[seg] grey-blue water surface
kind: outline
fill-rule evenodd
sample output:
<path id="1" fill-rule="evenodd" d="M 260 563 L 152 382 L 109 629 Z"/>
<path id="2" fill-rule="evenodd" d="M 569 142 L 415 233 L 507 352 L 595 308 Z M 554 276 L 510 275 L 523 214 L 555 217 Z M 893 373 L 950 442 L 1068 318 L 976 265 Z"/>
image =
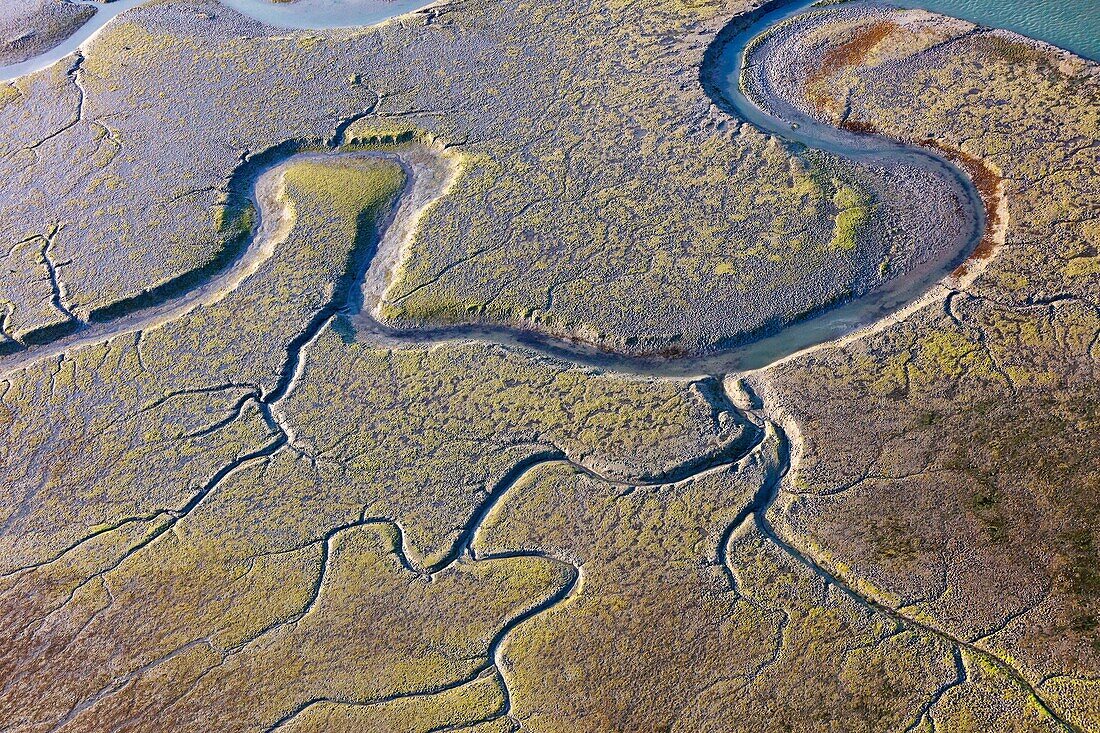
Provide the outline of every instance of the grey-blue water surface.
<path id="1" fill-rule="evenodd" d="M 379 23 L 393 17 L 414 11 L 431 4 L 432 0 L 297 0 L 293 2 L 265 0 L 218 0 L 223 4 L 251 17 L 277 27 L 300 29 L 317 29 L 362 26 Z"/>
<path id="2" fill-rule="evenodd" d="M 1094 60 L 1100 60 L 1100 0 L 887 0 L 892 4 L 912 8 L 919 8 L 968 20 L 982 25 L 1011 30 L 1032 38 L 1048 42 Z"/>
<path id="3" fill-rule="evenodd" d="M 984 25 L 1012 30 L 1027 36 L 1052 43 L 1094 60 L 1100 60 L 1100 0 L 889 0 L 899 6 L 921 8 L 966 19 Z M 225 5 L 271 25 L 290 28 L 322 28 L 369 25 L 431 4 L 432 0 L 299 0 L 295 2 L 273 2 L 269 0 L 221 0 Z M 45 67 L 72 53 L 101 27 L 123 11 L 145 3 L 150 0 L 115 0 L 101 8 L 79 31 L 56 47 L 26 62 L 0 67 L 0 80 L 9 80 Z"/>
<path id="4" fill-rule="evenodd" d="M 1067 49 L 1094 60 L 1100 60 L 1100 0 L 886 0 L 899 6 L 924 9 L 969 20 L 983 25 L 1011 30 Z M 272 25 L 296 28 L 313 28 L 361 25 L 378 22 L 428 4 L 429 0 L 300 0 L 290 3 L 274 3 L 269 0 L 220 0 L 225 4 Z"/>
<path id="5" fill-rule="evenodd" d="M 924 9 L 969 20 L 983 25 L 1011 30 L 1036 39 L 1046 41 L 1095 60 L 1100 60 L 1100 0 L 887 0 L 899 6 Z M 426 0 L 301 0 L 291 3 L 273 3 L 269 0 L 221 0 L 226 4 L 244 13 L 277 26 L 300 28 L 312 28 L 374 23 L 428 4 Z"/>

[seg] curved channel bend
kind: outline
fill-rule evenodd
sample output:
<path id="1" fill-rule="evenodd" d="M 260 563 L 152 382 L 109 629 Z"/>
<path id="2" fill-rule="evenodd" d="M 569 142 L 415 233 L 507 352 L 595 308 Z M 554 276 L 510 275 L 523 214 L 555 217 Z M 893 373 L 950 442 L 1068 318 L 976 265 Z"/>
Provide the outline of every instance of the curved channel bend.
<path id="1" fill-rule="evenodd" d="M 981 196 L 963 171 L 935 153 L 870 134 L 841 130 L 817 120 L 778 100 L 768 99 L 769 106 L 781 110 L 782 118 L 765 111 L 744 94 L 741 83 L 746 49 L 759 34 L 810 7 L 808 0 L 778 0 L 732 22 L 721 33 L 705 54 L 700 83 L 723 110 L 795 145 L 816 148 L 861 162 L 879 164 L 899 162 L 929 171 L 958 191 L 972 233 L 963 251 L 943 252 L 933 261 L 889 281 L 865 295 L 793 323 L 770 335 L 701 354 L 670 357 L 619 354 L 526 328 L 504 325 L 463 325 L 399 329 L 380 322 L 373 314 L 422 212 L 455 182 L 455 168 L 447 156 L 428 146 L 415 144 L 384 151 L 341 151 L 342 140 L 335 140 L 329 152 L 291 152 L 250 176 L 259 221 L 245 250 L 230 267 L 196 288 L 169 301 L 102 323 L 83 324 L 76 332 L 46 344 L 31 346 L 0 358 L 0 372 L 6 372 L 75 347 L 103 341 L 151 327 L 217 300 L 245 279 L 273 252 L 275 238 L 286 235 L 280 216 L 282 206 L 268 193 L 274 172 L 303 157 L 379 156 L 401 163 L 409 181 L 394 212 L 384 226 L 369 266 L 365 273 L 355 321 L 358 331 L 367 338 L 390 343 L 434 343 L 450 340 L 480 340 L 533 350 L 561 360 L 611 371 L 655 376 L 686 377 L 758 370 L 812 348 L 858 338 L 864 331 L 897 321 L 915 309 L 947 293 L 946 280 L 980 240 L 986 223 Z"/>

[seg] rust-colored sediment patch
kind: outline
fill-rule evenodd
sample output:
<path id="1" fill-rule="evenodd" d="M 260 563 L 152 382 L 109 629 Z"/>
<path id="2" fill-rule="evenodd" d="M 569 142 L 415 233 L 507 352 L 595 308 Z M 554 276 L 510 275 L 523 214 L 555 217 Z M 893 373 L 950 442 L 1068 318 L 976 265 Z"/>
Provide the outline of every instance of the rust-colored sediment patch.
<path id="1" fill-rule="evenodd" d="M 806 77 L 806 95 L 814 106 L 823 109 L 832 101 L 828 86 L 828 80 L 840 70 L 861 64 L 875 47 L 900 29 L 897 23 L 890 21 L 878 21 L 858 30 L 850 39 L 825 52 L 817 69 Z"/>
<path id="2" fill-rule="evenodd" d="M 1003 179 L 1000 174 L 979 157 L 946 146 L 930 137 L 910 142 L 937 152 L 965 171 L 975 185 L 986 211 L 986 226 L 981 239 L 965 261 L 952 274 L 952 278 L 961 279 L 973 272 L 976 266 L 991 259 L 1002 240 L 1005 218 Z M 838 124 L 842 128 L 850 131 L 890 136 L 868 123 L 853 120 L 843 120 Z"/>
<path id="3" fill-rule="evenodd" d="M 951 274 L 954 278 L 962 279 L 977 265 L 989 261 L 998 247 L 1003 236 L 1004 215 L 1003 198 L 1003 180 L 1000 174 L 979 157 L 957 150 L 951 149 L 932 139 L 925 139 L 918 142 L 922 146 L 939 152 L 961 168 L 968 174 L 978 191 L 986 210 L 986 225 L 981 239 L 966 260 Z"/>

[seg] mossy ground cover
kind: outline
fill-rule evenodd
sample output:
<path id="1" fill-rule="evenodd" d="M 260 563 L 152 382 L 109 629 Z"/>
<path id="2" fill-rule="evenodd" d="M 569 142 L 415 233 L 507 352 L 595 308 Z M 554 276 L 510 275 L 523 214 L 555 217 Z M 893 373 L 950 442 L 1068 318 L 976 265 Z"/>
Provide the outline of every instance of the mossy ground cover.
<path id="1" fill-rule="evenodd" d="M 762 537 L 749 520 L 728 539 L 723 534 L 776 465 L 775 443 L 767 443 L 746 465 L 678 484 L 629 490 L 601 484 L 564 467 L 548 467 L 499 505 L 487 519 L 475 547 L 483 552 L 532 547 L 583 567 L 584 581 L 570 599 L 515 631 L 504 646 L 515 719 L 530 731 L 723 730 L 733 720 L 748 720 L 766 730 L 902 730 L 922 700 L 954 677 L 948 647 L 939 639 L 894 628 L 889 619 L 868 614 L 850 598 L 826 588 L 816 576 Z"/>
<path id="2" fill-rule="evenodd" d="M 113 316 L 188 285 L 230 261 L 241 245 L 238 227 L 212 225 L 210 212 L 225 204 L 235 170 L 289 141 L 323 146 L 348 122 L 361 117 L 377 127 L 394 126 L 466 153 L 459 182 L 427 215 L 396 277 L 384 314 L 405 326 L 460 321 L 504 323 L 579 338 L 621 351 L 694 351 L 778 324 L 904 273 L 919 242 L 889 243 L 893 230 L 909 230 L 904 194 L 874 170 L 828 156 L 808 159 L 714 108 L 697 80 L 698 64 L 711 37 L 744 3 L 685 5 L 653 1 L 644 5 L 609 3 L 601 14 L 561 3 L 450 5 L 436 23 L 428 13 L 368 29 L 284 33 L 265 28 L 213 2 L 201 7 L 166 2 L 137 10 L 103 30 L 82 59 L 17 81 L 18 97 L 0 109 L 0 123 L 16 131 L 0 153 L 8 209 L 0 236 L 11 243 L 65 222 L 54 247 L 71 317 Z M 41 277 L 26 263 L 1 281 L 7 306 L 6 335 L 14 341 L 59 319 L 41 304 Z M 808 170 L 821 169 L 882 203 L 867 222 L 845 213 L 835 239 L 830 190 L 807 188 Z"/>
<path id="3" fill-rule="evenodd" d="M 204 731 L 212 720 L 227 729 L 263 728 L 301 712 L 306 722 L 346 715 L 309 703 L 358 704 L 356 719 L 488 718 L 500 708 L 490 691 L 470 701 L 457 692 L 422 712 L 434 690 L 467 682 L 478 690 L 492 640 L 513 620 L 554 596 L 567 581 L 561 564 L 533 556 L 474 562 L 452 555 L 460 534 L 504 475 L 534 456 L 550 453 L 613 476 L 657 477 L 715 452 L 740 432 L 697 384 L 609 376 L 484 344 L 460 343 L 393 349 L 357 342 L 324 325 L 298 353 L 290 345 L 347 290 L 349 272 L 405 181 L 401 168 L 389 162 L 366 159 L 296 163 L 281 175 L 295 225 L 258 270 L 222 299 L 169 323 L 6 375 L 3 383 L 4 463 L 20 469 L 5 480 L 4 626 L 12 642 L 3 652 L 8 687 L 0 701 L 5 719 L 20 727 L 48 721 L 94 731 L 122 723 Z M 276 397 L 296 352 L 293 384 Z M 466 704 L 467 712 L 434 712 Z"/>
<path id="4" fill-rule="evenodd" d="M 74 33 L 97 12 L 96 6 L 88 4 L 69 2 L 65 0 L 20 0 L 5 5 L 0 11 L 0 66 L 22 62 L 47 51 Z"/>
<path id="5" fill-rule="evenodd" d="M 1004 209 L 991 213 L 1000 239 L 968 268 L 962 289 L 887 330 L 844 349 L 829 350 L 791 363 L 767 375 L 768 398 L 780 402 L 800 426 L 805 441 L 787 493 L 777 501 L 776 528 L 879 599 L 1004 659 L 1069 723 L 1093 731 L 1100 721 L 1091 682 L 1098 670 L 1094 576 L 1097 490 L 1096 433 L 1097 285 L 1087 266 L 1073 265 L 1094 251 L 1100 189 L 1094 167 L 1099 103 L 1096 66 L 1022 38 L 948 21 L 921 12 L 845 8 L 822 11 L 797 41 L 825 60 L 851 38 L 873 38 L 856 60 L 825 69 L 820 80 L 833 102 L 818 97 L 810 86 L 788 90 L 805 107 L 835 121 L 838 100 L 851 100 L 845 124 L 917 143 L 927 140 L 994 173 Z M 960 730 L 989 729 L 997 715 L 976 697 L 951 694 L 940 699 Z M 893 29 L 888 35 L 871 32 L 885 22 Z"/>
<path id="6" fill-rule="evenodd" d="M 753 378 L 766 407 L 741 416 L 713 380 L 632 379 L 485 342 L 392 343 L 357 334 L 345 314 L 365 257 L 406 181 L 400 166 L 376 158 L 304 159 L 284 170 L 282 199 L 293 227 L 233 290 L 172 320 L 37 362 L 0 379 L 0 550 L 0 718 L 14 729 L 430 730 L 444 725 L 487 733 L 515 730 L 1061 730 L 1036 695 L 1082 730 L 1096 729 L 1095 354 L 1095 172 L 1089 165 L 1096 118 L 1092 66 L 992 34 L 971 34 L 942 50 L 959 26 L 927 16 L 899 14 L 897 28 L 860 51 L 859 63 L 897 62 L 882 69 L 835 64 L 854 93 L 853 120 L 920 141 L 931 136 L 1002 171 L 1009 202 L 1007 241 L 968 289 L 841 349 L 817 351 Z M 166 3 L 142 10 L 103 34 L 80 63 L 21 80 L 4 106 L 12 252 L 6 324 L 38 324 L 27 308 L 83 315 L 205 265 L 252 227 L 229 195 L 233 171 L 289 140 L 306 147 L 399 145 L 408 138 L 461 148 L 461 182 L 423 217 L 390 302 L 433 320 L 520 318 L 547 331 L 586 329 L 592 340 L 672 337 L 700 345 L 669 313 L 712 335 L 734 334 L 712 280 L 754 301 L 803 287 L 791 264 L 843 269 L 845 252 L 878 242 L 868 209 L 891 206 L 872 174 L 823 157 L 801 156 L 713 111 L 695 83 L 701 50 L 737 6 L 609 3 L 596 14 L 569 4 L 450 6 L 363 32 L 274 33 L 219 7 Z M 773 428 L 742 462 L 710 468 L 766 420 L 781 421 L 795 440 L 788 460 Z M 774 504 L 765 490 L 790 466 Z"/>

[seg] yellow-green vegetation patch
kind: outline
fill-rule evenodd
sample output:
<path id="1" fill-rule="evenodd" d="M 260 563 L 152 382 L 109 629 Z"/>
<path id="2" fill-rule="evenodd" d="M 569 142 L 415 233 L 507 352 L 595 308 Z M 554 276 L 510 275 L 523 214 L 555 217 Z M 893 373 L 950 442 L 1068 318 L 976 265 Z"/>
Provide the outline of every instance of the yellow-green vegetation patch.
<path id="1" fill-rule="evenodd" d="M 889 618 L 869 616 L 849 597 L 827 591 L 815 575 L 757 532 L 751 517 L 727 540 L 725 534 L 751 496 L 778 466 L 774 437 L 767 440 L 756 459 L 741 466 L 668 486 L 627 488 L 605 484 L 561 465 L 546 465 L 509 493 L 491 512 L 475 542 L 476 551 L 488 553 L 530 548 L 568 561 L 583 569 L 583 583 L 563 602 L 513 631 L 503 648 L 515 713 L 532 732 L 581 728 L 591 731 L 705 729 L 716 720 L 751 719 L 765 729 L 820 730 L 834 724 L 856 732 L 903 729 L 917 705 L 954 675 L 949 647 L 934 635 L 897 631 Z"/>
<path id="2" fill-rule="evenodd" d="M 832 204 L 815 191 L 801 156 L 716 108 L 696 80 L 707 40 L 747 4 L 706 2 L 605 3 L 595 15 L 583 3 L 487 4 L 447 8 L 447 23 L 431 24 L 436 11 L 364 29 L 297 32 L 262 28 L 211 0 L 190 10 L 169 2 L 142 6 L 97 34 L 76 71 L 59 66 L 35 76 L 31 93 L 0 108 L 0 124 L 17 132 L 0 179 L 8 206 L 0 237 L 70 221 L 56 245 L 75 311 L 114 315 L 159 298 L 164 284 L 199 281 L 231 261 L 252 222 L 215 211 L 231 193 L 231 210 L 251 192 L 227 189 L 269 151 L 402 145 L 414 141 L 460 151 L 471 160 L 448 195 L 423 216 L 384 313 L 408 326 L 437 322 L 504 322 L 634 352 L 692 351 L 795 318 L 901 273 L 913 241 L 888 254 L 899 267 L 877 270 L 890 248 L 887 229 L 909 230 L 901 195 L 873 171 L 823 154 L 814 165 L 896 206 L 864 223 L 862 237 L 833 239 Z M 28 315 L 38 292 L 22 289 L 17 302 Z M 854 211 L 843 215 L 842 235 L 853 223 Z"/>
<path id="3" fill-rule="evenodd" d="M 948 689 L 927 711 L 925 719 L 935 722 L 934 730 L 949 730 L 961 733 L 978 733 L 992 729 L 1014 733 L 1027 731 L 1052 732 L 1066 729 L 1046 712 L 1030 692 L 979 655 L 964 651 L 961 655 L 966 677 L 964 682 Z"/>
<path id="4" fill-rule="evenodd" d="M 296 162 L 286 168 L 284 179 L 288 188 L 288 195 L 300 205 L 323 210 L 328 215 L 323 223 L 343 226 L 344 230 L 338 230 L 333 234 L 355 237 L 362 218 L 372 222 L 402 188 L 405 182 L 404 170 L 397 164 L 370 158 L 361 158 L 352 162 L 342 159 Z"/>
<path id="5" fill-rule="evenodd" d="M 21 95 L 18 89 L 13 83 L 0 84 L 0 108 L 17 99 Z"/>
<path id="6" fill-rule="evenodd" d="M 8 476 L 5 515 L 9 579 L 0 585 L 0 603 L 21 627 L 38 629 L 2 652 L 21 676 L 0 698 L 0 713 L 6 720 L 61 719 L 76 699 L 87 699 L 72 723 L 97 730 L 135 720 L 179 731 L 240 722 L 264 727 L 306 712 L 313 699 L 339 700 L 384 720 L 451 715 L 472 721 L 494 716 L 499 704 L 487 682 L 474 684 L 489 664 L 490 645 L 511 621 L 548 603 L 573 577 L 566 564 L 538 556 L 478 560 L 456 556 L 459 540 L 491 492 L 527 462 L 555 456 L 612 476 L 650 478 L 706 465 L 743 433 L 733 415 L 715 406 L 711 385 L 613 376 L 493 345 L 463 342 L 391 349 L 362 341 L 327 319 L 356 284 L 352 266 L 405 181 L 399 165 L 364 157 L 337 161 L 308 158 L 274 171 L 282 181 L 288 228 L 234 288 L 167 321 L 8 374 L 0 395 L 5 431 L 0 456 L 19 471 Z M 449 685 L 457 691 L 426 711 L 418 703 L 381 705 L 403 696 L 424 698 Z M 100 699 L 95 692 L 117 682 L 118 690 Z"/>
<path id="7" fill-rule="evenodd" d="M 1078 277 L 1100 273 L 1100 257 L 1080 257 L 1069 260 L 1062 269 L 1063 273 L 1068 277 Z"/>
<path id="8" fill-rule="evenodd" d="M 842 29 L 896 19 L 888 66 L 855 65 L 837 82 L 836 97 L 851 100 L 847 124 L 969 156 L 997 175 L 1004 201 L 986 238 L 996 244 L 956 291 L 861 341 L 796 360 L 767 374 L 764 400 L 779 400 L 800 429 L 804 443 L 788 486 L 772 514 L 775 530 L 844 572 L 848 581 L 909 616 L 961 639 L 975 640 L 1003 665 L 967 654 L 968 684 L 950 688 L 928 713 L 937 730 L 1008 730 L 1091 729 L 1098 711 L 1084 682 L 1100 675 L 1100 595 L 1097 591 L 1095 514 L 1100 503 L 1096 345 L 1100 332 L 1095 283 L 1097 183 L 1094 145 L 1077 142 L 1097 139 L 1100 88 L 1096 66 L 1062 52 L 922 13 L 868 11 L 844 5 L 821 13 L 808 33 L 824 40 Z"/>
<path id="9" fill-rule="evenodd" d="M 832 200 L 838 210 L 834 218 L 834 228 L 830 246 L 845 251 L 853 251 L 857 244 L 857 237 L 870 220 L 871 213 L 869 196 L 865 193 L 850 185 L 841 183 L 837 188 Z"/>
<path id="10" fill-rule="evenodd" d="M 550 362 L 490 345 L 470 343 L 443 344 L 429 349 L 382 349 L 363 343 L 349 344 L 334 331 L 325 330 L 311 349 L 309 363 L 283 409 L 310 453 L 347 471 L 347 490 L 373 513 L 402 517 L 411 554 L 431 562 L 446 553 L 458 532 L 455 522 L 474 515 L 476 505 L 495 480 L 527 455 L 558 450 L 576 461 L 611 476 L 655 477 L 706 460 L 742 433 L 737 424 L 727 419 L 714 424 L 710 405 L 697 389 L 686 383 L 621 378 Z M 333 410 L 333 395 L 339 395 L 340 410 Z"/>
<path id="11" fill-rule="evenodd" d="M 493 717 L 504 709 L 505 701 L 502 681 L 494 674 L 488 674 L 463 685 L 434 694 L 407 697 L 365 705 L 328 702 L 322 702 L 309 707 L 284 726 L 288 732 L 306 733 L 319 730 L 353 733 L 366 730 L 401 731 L 408 733 L 428 733 L 442 726 L 470 726 Z"/>
<path id="12" fill-rule="evenodd" d="M 1095 210 L 1096 83 L 1088 65 L 1041 62 L 1050 51 L 990 45 L 990 34 L 920 33 L 913 43 L 930 57 L 909 63 L 903 22 L 880 51 L 898 63 L 845 77 L 855 120 L 971 152 L 1004 173 L 1009 211 L 1006 245 L 974 285 L 844 349 L 823 349 L 758 376 L 757 393 L 794 423 L 790 459 L 775 431 L 741 464 L 708 469 L 749 434 L 710 381 L 634 379 L 481 342 L 380 343 L 346 315 L 373 239 L 407 182 L 400 166 L 374 158 L 306 158 L 280 169 L 286 225 L 237 280 L 215 280 L 201 300 L 110 339 L 42 358 L 0 380 L 0 559 L 1 668 L 0 719 L 13 728 L 210 730 L 228 728 L 510 730 L 506 707 L 530 730 L 697 730 L 745 723 L 770 730 L 1049 730 L 1045 705 L 1087 730 L 1096 722 L 1100 603 L 1094 518 L 1099 510 L 1094 226 L 1080 220 Z M 152 3 L 104 30 L 79 58 L 29 77 L 1 108 L 0 200 L 7 202 L 0 235 L 12 244 L 4 281 L 30 329 L 56 318 L 50 269 L 76 313 L 99 312 L 186 273 L 201 273 L 260 224 L 231 182 L 294 151 L 418 144 L 463 149 L 456 186 L 421 218 L 385 313 L 398 320 L 508 321 L 622 348 L 695 347 L 848 292 L 847 266 L 875 267 L 898 254 L 875 222 L 879 209 L 908 204 L 869 170 L 790 150 L 713 109 L 696 82 L 703 45 L 739 6 L 679 2 L 495 4 L 475 0 L 362 30 L 270 31 L 215 4 Z M 972 640 L 989 654 L 960 652 L 952 638 Z"/>

